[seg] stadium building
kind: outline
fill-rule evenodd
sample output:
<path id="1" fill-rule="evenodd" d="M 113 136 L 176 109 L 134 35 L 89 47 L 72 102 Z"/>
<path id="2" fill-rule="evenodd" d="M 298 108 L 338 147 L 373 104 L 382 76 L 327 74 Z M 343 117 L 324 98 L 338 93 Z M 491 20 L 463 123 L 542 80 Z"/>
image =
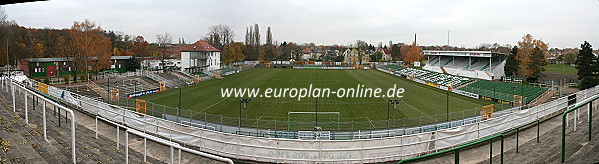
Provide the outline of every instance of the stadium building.
<path id="1" fill-rule="evenodd" d="M 501 53 L 486 51 L 442 51 L 424 50 L 424 54 L 428 60 L 423 69 L 436 72 L 468 77 L 488 80 L 499 79 L 505 75 L 504 70 L 504 66 L 506 62 L 506 55 Z"/>

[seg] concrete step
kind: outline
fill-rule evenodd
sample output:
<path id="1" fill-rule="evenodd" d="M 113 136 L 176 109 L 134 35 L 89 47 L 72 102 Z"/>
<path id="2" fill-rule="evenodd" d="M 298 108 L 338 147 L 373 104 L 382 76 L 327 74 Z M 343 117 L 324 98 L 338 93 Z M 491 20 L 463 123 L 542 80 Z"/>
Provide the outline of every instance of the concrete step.
<path id="1" fill-rule="evenodd" d="M 599 162 L 599 147 L 597 143 L 599 143 L 599 115 L 599 110 L 595 109 L 593 111 L 593 130 L 592 135 L 594 136 L 590 142 L 588 140 L 588 125 L 586 107 L 580 114 L 580 119 L 577 124 L 577 131 L 573 131 L 573 120 L 569 121 L 569 125 L 566 130 L 566 163 L 594 163 Z M 504 162 L 509 163 L 561 163 L 561 139 L 562 127 L 558 126 L 553 128 L 547 133 L 541 136 L 541 142 L 536 144 L 536 140 L 532 140 L 519 146 L 519 154 L 515 150 L 506 151 L 504 154 Z M 500 162 L 500 156 L 494 156 L 493 162 Z M 561 114 L 555 118 L 561 121 Z M 571 119 L 574 115 L 573 112 L 569 118 Z M 488 159 L 486 161 L 480 163 L 488 163 Z"/>
<path id="2" fill-rule="evenodd" d="M 65 112 L 62 111 L 60 127 L 58 118 L 54 116 L 54 106 L 48 105 L 46 110 L 47 118 L 47 125 L 48 143 L 43 138 L 41 105 L 38 103 L 33 111 L 33 99 L 28 99 L 29 115 L 29 126 L 33 127 L 37 127 L 37 136 L 36 143 L 42 147 L 37 153 L 41 157 L 31 156 L 36 159 L 44 159 L 42 160 L 33 160 L 29 162 L 32 163 L 49 160 L 47 163 L 71 163 L 71 144 L 70 119 L 65 119 Z M 123 163 L 125 160 L 124 146 L 121 146 L 119 150 L 116 149 L 116 142 L 100 135 L 99 139 L 95 139 L 95 132 L 83 126 L 76 124 L 76 149 L 77 161 L 81 163 Z M 129 161 L 135 163 L 143 163 L 143 155 L 138 152 L 129 150 Z M 17 115 L 13 113 L 11 107 L 4 107 L 6 113 L 10 113 L 24 123 L 24 111 L 17 111 Z M 12 107 L 12 97 L 8 96 L 4 96 L 0 98 L 4 104 L 10 104 Z M 23 96 L 17 99 L 17 107 L 23 107 Z M 164 163 L 155 159 L 148 157 L 148 163 Z M 30 150 L 27 155 L 31 154 Z"/>

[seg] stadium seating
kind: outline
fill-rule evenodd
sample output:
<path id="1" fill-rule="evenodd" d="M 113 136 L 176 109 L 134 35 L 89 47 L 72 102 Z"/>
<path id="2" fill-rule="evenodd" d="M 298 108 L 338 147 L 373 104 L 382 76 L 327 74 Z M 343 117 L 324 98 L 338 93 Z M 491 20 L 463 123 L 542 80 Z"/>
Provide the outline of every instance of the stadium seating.
<path id="1" fill-rule="evenodd" d="M 418 77 L 418 78 L 422 80 L 440 85 L 442 85 L 447 86 L 449 82 L 453 86 L 460 86 L 463 84 L 473 81 L 474 79 L 447 74 L 439 73 L 431 73 L 426 75 Z"/>
<path id="2" fill-rule="evenodd" d="M 484 80 L 480 80 L 465 86 L 459 89 L 461 90 L 478 94 L 483 96 L 490 97 L 494 97 L 498 99 L 511 102 L 513 99 L 513 95 L 520 95 L 525 97 L 525 102 L 528 103 L 548 90 L 545 88 L 541 88 L 529 86 L 524 86 L 516 84 L 488 81 Z M 495 90 L 495 93 L 492 91 Z"/>
<path id="3" fill-rule="evenodd" d="M 417 77 L 431 73 L 430 71 L 418 69 L 406 67 L 402 68 L 404 69 L 400 69 L 394 72 L 405 76 L 409 76 L 414 75 L 412 76 Z"/>

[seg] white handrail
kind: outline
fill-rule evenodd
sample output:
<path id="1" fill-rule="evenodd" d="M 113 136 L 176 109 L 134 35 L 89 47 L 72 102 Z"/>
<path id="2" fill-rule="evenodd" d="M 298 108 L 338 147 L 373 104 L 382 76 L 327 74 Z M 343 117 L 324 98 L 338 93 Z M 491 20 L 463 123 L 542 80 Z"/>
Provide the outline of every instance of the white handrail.
<path id="1" fill-rule="evenodd" d="M 15 102 L 15 86 L 19 87 L 25 91 L 30 93 L 34 96 L 41 98 L 43 102 L 47 102 L 51 104 L 68 112 L 71 116 L 71 138 L 72 136 L 71 142 L 72 160 L 75 164 L 77 160 L 76 156 L 76 152 L 75 131 L 75 115 L 73 111 L 47 98 L 20 85 L 19 85 L 11 79 L 11 84 L 13 100 L 13 109 L 17 110 L 16 109 Z M 45 126 L 44 127 L 44 138 L 47 138 Z M 45 122 L 45 117 L 44 120 Z"/>

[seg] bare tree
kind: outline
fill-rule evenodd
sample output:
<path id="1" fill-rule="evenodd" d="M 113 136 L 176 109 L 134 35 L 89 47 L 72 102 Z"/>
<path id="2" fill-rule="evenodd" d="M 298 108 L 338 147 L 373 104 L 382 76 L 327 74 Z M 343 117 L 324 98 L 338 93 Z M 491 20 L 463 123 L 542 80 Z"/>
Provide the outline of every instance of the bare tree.
<path id="1" fill-rule="evenodd" d="M 169 33 L 166 33 L 162 34 L 158 34 L 156 35 L 157 41 L 157 42 L 159 45 L 160 46 L 164 46 L 164 45 L 172 43 L 172 37 Z"/>
<path id="2" fill-rule="evenodd" d="M 162 69 L 164 69 L 166 65 L 165 66 L 166 50 L 167 49 L 166 45 L 171 43 L 172 42 L 172 38 L 170 34 L 166 33 L 162 34 L 158 34 L 156 35 L 158 46 L 161 48 L 162 52 Z"/>
<path id="3" fill-rule="evenodd" d="M 218 49 L 223 50 L 224 47 L 231 42 L 234 36 L 234 33 L 230 27 L 226 25 L 221 24 L 214 26 L 213 26 L 209 28 L 209 33 L 205 36 L 204 40 L 211 45 L 217 48 Z"/>

